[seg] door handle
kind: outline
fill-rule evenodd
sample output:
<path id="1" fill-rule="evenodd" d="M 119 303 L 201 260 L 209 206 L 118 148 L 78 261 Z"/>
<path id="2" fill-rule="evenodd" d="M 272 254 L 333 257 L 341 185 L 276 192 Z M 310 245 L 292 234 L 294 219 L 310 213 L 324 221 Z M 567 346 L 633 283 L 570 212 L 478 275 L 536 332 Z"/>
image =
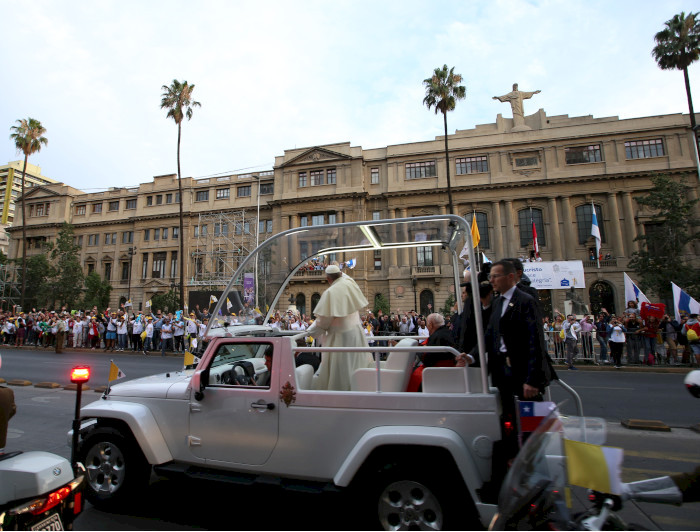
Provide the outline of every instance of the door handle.
<path id="1" fill-rule="evenodd" d="M 274 410 L 276 404 L 272 403 L 267 403 L 263 400 L 259 400 L 259 401 L 251 403 L 251 407 L 256 409 L 263 410 Z"/>

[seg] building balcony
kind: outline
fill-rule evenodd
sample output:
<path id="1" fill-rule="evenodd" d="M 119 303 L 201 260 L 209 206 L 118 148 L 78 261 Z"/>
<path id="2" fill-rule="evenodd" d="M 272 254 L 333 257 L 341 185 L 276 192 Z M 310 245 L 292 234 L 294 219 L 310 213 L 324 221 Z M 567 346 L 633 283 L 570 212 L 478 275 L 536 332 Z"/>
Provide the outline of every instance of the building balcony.
<path id="1" fill-rule="evenodd" d="M 316 270 L 300 270 L 296 272 L 292 279 L 296 281 L 320 281 L 325 279 L 325 269 L 320 269 Z"/>
<path id="2" fill-rule="evenodd" d="M 411 276 L 416 278 L 433 277 L 441 277 L 441 268 L 438 264 L 434 266 L 411 266 Z"/>
<path id="3" fill-rule="evenodd" d="M 600 265 L 601 268 L 606 267 L 618 268 L 618 262 L 616 258 L 601 260 Z M 594 260 L 585 260 L 583 262 L 584 268 L 598 268 L 598 262 Z"/>

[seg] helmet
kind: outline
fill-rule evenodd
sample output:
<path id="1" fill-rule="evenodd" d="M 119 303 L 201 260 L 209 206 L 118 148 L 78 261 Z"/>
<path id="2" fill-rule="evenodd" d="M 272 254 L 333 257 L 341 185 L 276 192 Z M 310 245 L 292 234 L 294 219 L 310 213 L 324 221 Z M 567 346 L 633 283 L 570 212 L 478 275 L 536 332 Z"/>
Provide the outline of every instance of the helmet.
<path id="1" fill-rule="evenodd" d="M 694 370 L 687 374 L 684 380 L 684 382 L 689 392 L 696 398 L 700 398 L 700 370 Z"/>

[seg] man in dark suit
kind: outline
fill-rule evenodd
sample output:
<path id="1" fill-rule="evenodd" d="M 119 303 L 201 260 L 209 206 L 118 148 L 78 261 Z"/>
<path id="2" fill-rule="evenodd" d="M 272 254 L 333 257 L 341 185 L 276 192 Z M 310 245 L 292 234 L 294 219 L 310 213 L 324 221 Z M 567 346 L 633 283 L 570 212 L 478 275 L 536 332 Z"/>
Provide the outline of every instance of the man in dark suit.
<path id="1" fill-rule="evenodd" d="M 494 301 L 485 340 L 493 383 L 500 391 L 503 410 L 506 416 L 515 414 L 514 397 L 518 396 L 522 400 L 540 399 L 545 383 L 543 349 L 540 343 L 540 334 L 541 326 L 538 322 L 537 304 L 533 298 L 516 287 L 516 269 L 510 261 L 502 260 L 493 265 L 489 277 L 492 287 L 501 295 Z"/>

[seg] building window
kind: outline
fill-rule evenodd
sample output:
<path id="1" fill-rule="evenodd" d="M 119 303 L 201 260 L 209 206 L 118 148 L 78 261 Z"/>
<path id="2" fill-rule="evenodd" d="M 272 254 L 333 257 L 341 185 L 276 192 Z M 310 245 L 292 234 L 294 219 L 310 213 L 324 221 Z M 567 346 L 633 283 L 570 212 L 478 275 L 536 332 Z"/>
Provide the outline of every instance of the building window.
<path id="1" fill-rule="evenodd" d="M 228 235 L 228 224 L 223 222 L 219 223 L 215 223 L 214 226 L 214 236 L 220 236 L 220 235 L 224 236 Z"/>
<path id="2" fill-rule="evenodd" d="M 162 231 L 162 239 L 164 240 L 168 239 L 168 228 L 163 228 Z"/>
<path id="3" fill-rule="evenodd" d="M 578 164 L 596 162 L 601 162 L 602 160 L 600 145 L 596 143 L 596 145 L 581 146 L 575 147 L 569 147 L 565 148 L 565 152 L 566 164 Z"/>
<path id="4" fill-rule="evenodd" d="M 119 209 L 119 203 L 121 203 L 117 200 L 115 201 L 110 201 L 108 204 L 108 210 L 111 211 L 118 211 Z"/>
<path id="5" fill-rule="evenodd" d="M 218 188 L 220 189 L 216 189 L 216 199 L 226 199 L 230 198 L 230 188 Z"/>
<path id="6" fill-rule="evenodd" d="M 437 177 L 436 168 L 436 161 L 424 161 L 426 162 L 406 163 L 406 179 L 413 179 L 431 177 Z"/>
<path id="7" fill-rule="evenodd" d="M 299 246 L 300 258 L 302 261 L 308 257 L 308 242 L 304 241 L 299 241 Z"/>
<path id="8" fill-rule="evenodd" d="M 172 230 L 172 238 L 174 239 L 178 239 L 179 237 L 179 227 L 173 227 Z"/>
<path id="9" fill-rule="evenodd" d="M 116 244 L 116 233 L 105 233 L 104 245 L 111 245 Z"/>
<path id="10" fill-rule="evenodd" d="M 122 233 L 122 243 L 125 244 L 129 244 L 133 243 L 133 235 L 134 235 L 133 231 L 127 231 Z"/>
<path id="11" fill-rule="evenodd" d="M 273 183 L 268 183 L 264 184 L 260 184 L 260 195 L 266 195 L 273 194 L 274 192 L 274 187 Z"/>
<path id="12" fill-rule="evenodd" d="M 107 280 L 111 280 L 112 267 L 112 263 L 107 261 L 104 265 L 104 279 Z"/>
<path id="13" fill-rule="evenodd" d="M 537 235 L 538 247 L 546 246 L 546 237 L 544 229 L 542 210 L 533 208 L 522 209 L 518 213 L 518 217 L 520 241 L 520 247 L 527 248 L 534 246 L 533 241 L 532 223 L 534 220 Z"/>
<path id="14" fill-rule="evenodd" d="M 166 204 L 172 204 L 173 200 L 173 196 L 172 193 L 169 193 L 165 195 L 165 200 Z"/>
<path id="15" fill-rule="evenodd" d="M 135 199 L 128 199 L 127 201 L 126 199 L 125 209 L 136 209 L 137 204 L 137 200 Z"/>
<path id="16" fill-rule="evenodd" d="M 309 225 L 308 222 L 308 217 L 304 215 L 300 217 L 300 226 L 302 227 L 306 227 Z"/>
<path id="17" fill-rule="evenodd" d="M 381 250 L 374 250 L 374 270 L 381 270 L 382 268 L 381 254 Z"/>
<path id="18" fill-rule="evenodd" d="M 144 236 L 143 240 L 145 241 L 149 241 L 150 239 L 150 229 L 145 229 L 144 232 Z"/>
<path id="19" fill-rule="evenodd" d="M 177 276 L 178 257 L 176 251 L 172 251 L 174 252 L 171 252 L 171 261 L 170 276 L 173 278 Z"/>
<path id="20" fill-rule="evenodd" d="M 326 180 L 327 184 L 336 184 L 336 169 L 328 169 L 326 173 Z"/>
<path id="21" fill-rule="evenodd" d="M 373 211 L 372 214 L 372 220 L 381 220 L 381 211 Z"/>
<path id="22" fill-rule="evenodd" d="M 328 216 L 328 224 L 335 224 L 337 220 L 337 216 L 336 213 L 329 213 Z"/>
<path id="23" fill-rule="evenodd" d="M 194 237 L 200 237 L 200 236 L 204 237 L 208 235 L 207 225 L 203 225 L 199 226 L 194 226 Z"/>
<path id="24" fill-rule="evenodd" d="M 320 225 L 324 225 L 325 221 L 325 216 L 323 215 L 312 215 L 311 218 L 311 225 L 313 226 Z"/>
<path id="25" fill-rule="evenodd" d="M 101 213 L 102 211 L 102 203 L 96 203 L 92 205 L 92 212 L 95 213 Z"/>
<path id="26" fill-rule="evenodd" d="M 625 143 L 626 159 L 635 159 L 657 157 L 665 155 L 662 139 L 651 139 L 649 140 L 627 141 Z"/>
<path id="27" fill-rule="evenodd" d="M 165 278 L 165 273 L 167 254 L 166 252 L 153 253 L 152 278 Z"/>
<path id="28" fill-rule="evenodd" d="M 371 180 L 370 181 L 371 184 L 379 184 L 379 168 L 371 168 L 370 173 Z"/>
<path id="29" fill-rule="evenodd" d="M 78 215 L 85 215 L 86 213 L 86 205 L 77 205 L 76 208 L 75 214 Z"/>
<path id="30" fill-rule="evenodd" d="M 298 177 L 299 175 L 299 187 L 306 187 L 307 185 L 307 172 L 303 171 L 305 172 L 299 172 Z"/>
<path id="31" fill-rule="evenodd" d="M 98 246 L 99 244 L 99 234 L 93 234 L 88 236 L 88 246 Z"/>
<path id="32" fill-rule="evenodd" d="M 201 275 L 203 272 L 203 261 L 202 257 L 195 257 L 194 260 L 194 270 L 196 274 Z"/>
<path id="33" fill-rule="evenodd" d="M 416 247 L 417 259 L 417 266 L 433 266 L 433 247 Z"/>
<path id="34" fill-rule="evenodd" d="M 515 167 L 519 168 L 522 167 L 527 167 L 538 166 L 539 162 L 537 156 L 529 156 L 525 157 L 521 157 L 515 158 Z"/>
<path id="35" fill-rule="evenodd" d="M 310 171 L 310 178 L 311 186 L 316 186 L 323 185 L 324 183 L 324 174 L 323 170 L 312 170 L 314 171 Z"/>
<path id="36" fill-rule="evenodd" d="M 485 156 L 479 156 L 475 157 L 456 158 L 456 172 L 458 175 L 488 172 L 488 158 Z"/>
<path id="37" fill-rule="evenodd" d="M 80 236 L 76 236 L 74 240 L 74 244 L 78 247 L 82 248 L 83 244 L 83 235 L 78 235 Z"/>
<path id="38" fill-rule="evenodd" d="M 578 229 L 578 243 L 581 245 L 585 245 L 590 238 L 593 238 L 591 233 L 592 225 L 592 212 L 591 203 L 576 207 L 576 217 Z M 596 215 L 598 225 L 601 237 L 601 242 L 606 242 L 604 227 L 602 210 L 600 205 L 595 205 Z"/>
<path id="39" fill-rule="evenodd" d="M 268 233 L 272 233 L 273 231 L 273 224 L 272 220 L 268 220 L 267 223 L 267 231 Z"/>
<path id="40" fill-rule="evenodd" d="M 148 277 L 148 253 L 143 253 L 142 272 L 142 276 L 140 276 L 144 279 Z"/>
<path id="41" fill-rule="evenodd" d="M 127 261 L 121 263 L 121 280 L 126 282 L 129 278 L 130 263 Z"/>
<path id="42" fill-rule="evenodd" d="M 155 200 L 156 198 L 156 205 L 162 205 L 163 203 L 163 196 L 161 195 L 156 195 Z"/>
<path id="43" fill-rule="evenodd" d="M 30 217 L 34 217 L 49 216 L 49 209 L 50 203 L 46 203 L 44 204 L 36 204 L 30 205 L 29 214 Z"/>
<path id="44" fill-rule="evenodd" d="M 95 264 L 93 263 L 87 263 L 87 271 L 88 275 L 89 275 L 95 271 Z"/>
<path id="45" fill-rule="evenodd" d="M 161 229 L 157 228 L 153 230 L 153 239 L 156 241 L 160 240 L 160 230 Z"/>
<path id="46" fill-rule="evenodd" d="M 251 188 L 250 184 L 245 186 L 241 186 L 237 187 L 237 197 L 250 197 L 251 195 Z"/>
<path id="47" fill-rule="evenodd" d="M 153 196 L 147 196 L 146 199 L 146 205 L 148 206 L 152 206 L 153 204 Z"/>
<path id="48" fill-rule="evenodd" d="M 200 201 L 208 201 L 209 197 L 209 190 L 201 190 L 196 192 L 196 196 L 195 200 L 199 202 Z"/>

